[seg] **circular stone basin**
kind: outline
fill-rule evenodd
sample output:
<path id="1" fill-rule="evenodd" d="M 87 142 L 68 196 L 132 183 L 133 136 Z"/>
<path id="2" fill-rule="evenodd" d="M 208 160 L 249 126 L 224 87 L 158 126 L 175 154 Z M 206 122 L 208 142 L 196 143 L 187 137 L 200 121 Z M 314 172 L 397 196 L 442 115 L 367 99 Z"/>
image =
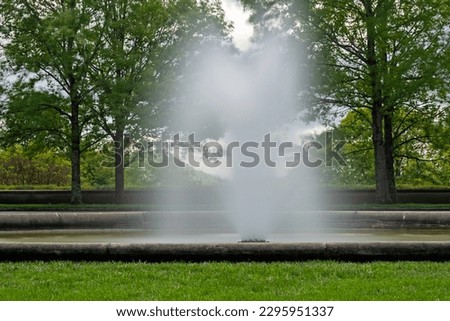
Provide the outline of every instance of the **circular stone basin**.
<path id="1" fill-rule="evenodd" d="M 298 212 L 287 213 L 282 220 L 272 226 L 274 232 L 267 235 L 264 242 L 243 242 L 230 220 L 226 212 L 212 211 L 191 212 L 180 211 L 172 212 L 0 212 L 0 261 L 49 260 L 107 261 L 114 260 L 155 262 L 166 261 L 270 261 L 333 260 L 367 261 L 376 260 L 423 260 L 450 261 L 450 211 L 436 212 L 403 211 L 363 212 L 354 211 L 302 213 Z M 307 224 L 311 222 L 320 224 Z"/>
<path id="2" fill-rule="evenodd" d="M 206 231 L 194 231 L 174 233 L 170 231 L 139 229 L 60 229 L 57 230 L 0 231 L 0 243 L 12 243 L 16 242 L 27 243 L 147 243 L 151 244 L 162 243 L 169 244 L 192 243 L 236 243 L 242 241 L 237 233 L 229 233 Z M 386 230 L 366 229 L 336 229 L 319 233 L 315 232 L 272 234 L 267 237 L 267 241 L 273 243 L 288 243 L 327 242 L 410 242 L 450 241 L 450 234 L 449 230 L 429 229 L 390 229 Z"/>

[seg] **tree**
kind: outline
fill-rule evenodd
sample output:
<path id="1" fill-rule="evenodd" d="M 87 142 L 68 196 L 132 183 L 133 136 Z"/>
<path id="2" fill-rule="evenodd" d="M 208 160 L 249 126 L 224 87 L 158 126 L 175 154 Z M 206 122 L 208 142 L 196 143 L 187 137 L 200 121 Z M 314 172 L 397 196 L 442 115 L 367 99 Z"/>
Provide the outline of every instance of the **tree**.
<path id="1" fill-rule="evenodd" d="M 93 109 L 96 116 L 95 120 L 107 136 L 111 138 L 115 146 L 114 160 L 116 201 L 120 202 L 124 193 L 125 179 L 124 167 L 128 166 L 125 157 L 125 142 L 124 138 L 126 131 L 131 132 L 135 131 L 138 124 L 138 112 L 141 107 L 148 112 L 152 112 L 143 96 L 145 89 L 151 89 L 153 79 L 152 74 L 164 44 L 170 44 L 173 30 L 167 8 L 163 1 L 139 1 L 127 0 L 113 1 L 107 0 L 102 2 L 101 9 L 104 20 L 103 46 L 99 49 L 98 56 L 90 71 L 92 80 L 98 84 L 97 99 Z"/>
<path id="2" fill-rule="evenodd" d="M 50 137 L 57 137 L 70 146 L 72 203 L 81 203 L 80 155 L 82 151 L 82 136 L 87 131 L 94 132 L 89 126 L 92 115 L 89 111 L 93 92 L 95 88 L 89 80 L 89 68 L 96 57 L 98 51 L 102 44 L 101 34 L 103 30 L 102 21 L 96 13 L 97 1 L 81 0 L 39 2 L 24 0 L 3 0 L 0 6 L 0 13 L 3 24 L 1 30 L 5 53 L 9 64 L 19 78 L 9 92 L 11 108 L 7 111 L 6 119 L 11 121 L 7 126 L 13 136 L 18 130 L 22 130 L 17 137 L 30 137 L 41 133 Z M 91 141 L 86 139 L 86 145 L 90 145 Z"/>
<path id="3" fill-rule="evenodd" d="M 397 0 L 351 0 L 283 1 L 243 0 L 247 5 L 255 10 L 254 17 L 259 17 L 263 24 L 268 25 L 275 17 L 283 22 L 282 26 L 296 39 L 306 43 L 308 59 L 312 58 L 321 82 L 317 87 L 313 88 L 315 101 L 310 107 L 318 107 L 321 114 L 344 115 L 348 110 L 352 110 L 369 125 L 374 155 L 376 197 L 379 202 L 386 203 L 396 202 L 395 167 L 395 150 L 406 144 L 402 139 L 404 134 L 414 127 L 420 127 L 422 122 L 417 119 L 432 120 L 442 114 L 443 109 L 448 108 L 449 62 L 449 6 L 440 0 L 401 1 Z M 409 142 L 430 140 L 432 136 L 420 134 L 410 138 Z M 308 34 L 314 38 L 305 38 Z"/>
<path id="4" fill-rule="evenodd" d="M 401 136 L 396 138 L 394 148 L 395 172 L 396 183 L 402 187 L 418 186 L 422 187 L 431 186 L 448 186 L 448 177 L 450 163 L 448 161 L 449 144 L 448 139 L 448 113 L 443 111 L 438 116 L 439 122 L 422 116 L 418 113 L 408 115 L 409 122 L 422 125 L 418 126 L 411 126 L 403 131 Z M 368 119 L 370 110 L 364 109 L 357 113 L 350 110 L 343 119 L 334 127 L 333 137 L 337 139 L 344 139 L 348 142 L 341 151 L 346 160 L 348 166 L 341 168 L 334 167 L 325 169 L 325 176 L 329 184 L 347 186 L 370 186 L 375 179 L 374 166 L 366 161 L 373 158 L 373 147 L 372 147 L 370 126 L 366 120 L 362 119 L 359 113 L 366 113 Z M 404 110 L 403 114 L 399 109 L 398 115 L 403 115 L 402 120 L 406 115 Z"/>
<path id="5" fill-rule="evenodd" d="M 6 139 L 10 144 L 18 140 L 23 142 L 41 140 L 43 144 L 70 145 L 72 164 L 72 202 L 81 203 L 80 154 L 105 137 L 110 137 L 115 143 L 115 174 L 117 201 L 124 192 L 125 135 L 131 136 L 154 121 L 161 108 L 157 102 L 167 90 L 165 83 L 175 76 L 175 67 L 188 52 L 180 50 L 184 44 L 197 37 L 201 39 L 210 37 L 209 29 L 219 30 L 219 36 L 227 26 L 224 21 L 219 1 L 175 0 L 168 1 L 106 0 L 98 1 L 78 0 L 36 3 L 32 1 L 6 1 L 1 5 L 2 33 L 6 55 L 18 78 L 8 92 L 7 112 L 5 118 L 8 128 Z"/>
<path id="6" fill-rule="evenodd" d="M 127 140 L 139 141 L 140 136 L 149 137 L 153 128 L 165 125 L 157 123 L 158 116 L 161 112 L 161 101 L 168 95 L 175 96 L 168 92 L 168 83 L 177 76 L 176 68 L 186 53 L 183 47 L 186 42 L 192 41 L 196 37 L 207 37 L 205 30 L 212 26 L 222 33 L 226 26 L 223 20 L 223 13 L 218 2 L 186 0 L 171 1 L 107 0 L 102 3 L 101 9 L 104 17 L 105 31 L 103 35 L 104 45 L 98 52 L 98 58 L 91 71 L 92 77 L 98 84 L 98 99 L 94 108 L 99 125 L 115 144 L 114 160 L 116 201 L 120 203 L 125 187 L 125 167 L 129 166 L 130 159 L 126 155 Z"/>

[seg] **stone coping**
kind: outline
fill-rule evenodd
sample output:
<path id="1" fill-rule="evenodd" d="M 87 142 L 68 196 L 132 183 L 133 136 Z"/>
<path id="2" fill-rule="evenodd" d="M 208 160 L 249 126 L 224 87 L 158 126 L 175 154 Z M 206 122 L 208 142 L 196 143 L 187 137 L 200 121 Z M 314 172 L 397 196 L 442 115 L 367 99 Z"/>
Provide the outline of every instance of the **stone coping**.
<path id="1" fill-rule="evenodd" d="M 361 262 L 374 261 L 450 261 L 450 242 L 345 242 L 343 243 L 242 243 L 200 244 L 158 244 L 136 243 L 125 244 L 111 243 L 68 243 L 64 244 L 46 243 L 0 243 L 0 261 L 49 261 L 60 260 L 83 261 L 113 261 L 142 262 L 172 262 L 176 261 L 187 262 L 222 261 L 238 262 L 247 261 L 261 262 L 288 261 L 326 260 Z"/>
<path id="2" fill-rule="evenodd" d="M 210 223 L 220 226 L 230 225 L 225 211 L 143 211 L 127 212 L 116 211 L 112 212 L 54 211 L 31 212 L 23 211 L 0 212 L 0 230 L 22 230 L 91 228 L 147 228 L 153 226 L 155 221 L 162 217 L 175 220 L 188 218 L 201 222 Z M 450 211 L 311 211 L 307 212 L 284 212 L 288 220 L 304 213 L 318 218 L 325 224 L 339 228 L 419 228 L 450 229 Z"/>

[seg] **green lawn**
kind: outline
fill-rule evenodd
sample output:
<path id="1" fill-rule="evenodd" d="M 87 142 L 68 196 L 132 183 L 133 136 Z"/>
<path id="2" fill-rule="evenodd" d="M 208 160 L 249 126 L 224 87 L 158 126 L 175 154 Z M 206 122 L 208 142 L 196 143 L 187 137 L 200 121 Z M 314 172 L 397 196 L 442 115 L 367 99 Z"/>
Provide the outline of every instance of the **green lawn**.
<path id="1" fill-rule="evenodd" d="M 439 263 L 433 262 L 385 262 L 363 263 L 341 263 L 326 261 L 313 261 L 294 263 L 162 263 L 156 264 L 107 262 L 109 263 L 40 262 L 0 263 L 0 300 L 450 300 L 450 262 Z"/>

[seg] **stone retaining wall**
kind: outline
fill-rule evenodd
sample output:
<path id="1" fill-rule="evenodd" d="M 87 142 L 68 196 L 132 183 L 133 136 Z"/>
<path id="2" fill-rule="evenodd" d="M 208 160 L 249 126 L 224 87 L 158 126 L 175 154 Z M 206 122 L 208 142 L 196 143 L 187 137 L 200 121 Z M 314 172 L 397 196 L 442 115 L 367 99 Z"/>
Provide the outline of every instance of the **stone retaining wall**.
<path id="1" fill-rule="evenodd" d="M 0 191 L 0 204 L 53 204 L 70 203 L 70 191 Z M 372 190 L 326 190 L 323 193 L 320 201 L 327 204 L 356 204 L 375 203 L 375 192 Z M 156 189 L 152 190 L 126 191 L 122 203 L 127 204 L 161 204 L 171 199 L 176 204 L 177 194 L 181 191 L 176 189 Z M 398 190 L 398 201 L 401 203 L 420 203 L 429 204 L 450 203 L 450 190 Z M 220 199 L 219 191 L 214 189 L 197 187 L 187 190 L 183 190 L 183 197 L 189 199 L 192 203 L 203 204 L 217 204 Z M 91 190 L 82 192 L 83 202 L 87 204 L 110 204 L 115 202 L 113 191 L 101 191 Z"/>

